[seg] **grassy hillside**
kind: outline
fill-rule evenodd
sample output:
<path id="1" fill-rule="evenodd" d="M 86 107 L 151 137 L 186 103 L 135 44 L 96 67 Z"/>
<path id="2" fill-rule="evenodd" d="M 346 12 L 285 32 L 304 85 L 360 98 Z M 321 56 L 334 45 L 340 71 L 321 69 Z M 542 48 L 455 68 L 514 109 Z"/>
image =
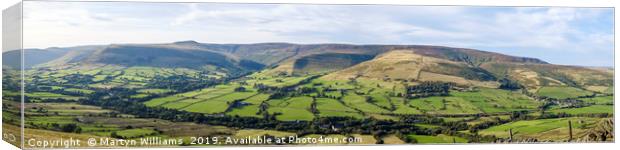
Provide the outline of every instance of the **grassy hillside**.
<path id="1" fill-rule="evenodd" d="M 528 64 L 508 63 L 502 62 L 500 63 L 493 63 L 483 64 L 481 67 L 499 76 L 506 76 L 518 82 L 530 91 L 535 91 L 540 88 L 546 86 L 568 86 L 577 87 L 583 89 L 588 89 L 597 92 L 603 92 L 613 86 L 613 73 L 603 70 L 572 66 L 566 66 L 546 64 Z"/>
<path id="2" fill-rule="evenodd" d="M 331 72 L 347 68 L 354 65 L 370 59 L 374 56 L 368 55 L 350 54 L 328 53 L 319 54 L 307 56 L 296 60 L 293 67 L 293 74 L 317 74 Z"/>
<path id="3" fill-rule="evenodd" d="M 346 80 L 354 78 L 364 78 L 378 80 L 393 80 L 426 81 L 435 81 L 454 82 L 463 85 L 491 87 L 497 87 L 499 84 L 494 81 L 495 77 L 488 73 L 478 73 L 464 62 L 458 62 L 419 55 L 412 51 L 400 50 L 398 51 L 391 51 L 378 56 L 374 59 L 359 64 L 354 66 L 322 77 L 323 79 L 332 80 Z"/>

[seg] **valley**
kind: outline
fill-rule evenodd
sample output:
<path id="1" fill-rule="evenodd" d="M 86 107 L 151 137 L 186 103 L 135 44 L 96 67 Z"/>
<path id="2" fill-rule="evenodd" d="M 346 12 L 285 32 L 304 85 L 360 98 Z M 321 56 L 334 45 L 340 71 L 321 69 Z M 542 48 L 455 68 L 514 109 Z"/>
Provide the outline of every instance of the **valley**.
<path id="1" fill-rule="evenodd" d="M 470 49 L 433 46 L 399 45 L 296 44 L 284 43 L 236 44 L 209 44 L 190 41 L 144 45 L 136 44 L 59 48 L 31 51 L 36 52 L 55 53 L 44 58 L 25 57 L 25 61 L 36 58 L 23 70 L 26 137 L 43 135 L 35 138 L 51 138 L 57 134 L 80 137 L 107 137 L 119 139 L 137 139 L 147 137 L 178 138 L 188 139 L 193 136 L 210 137 L 231 137 L 266 136 L 271 138 L 292 136 L 305 137 L 325 137 L 358 139 L 353 142 L 317 144 L 402 144 L 463 143 L 556 142 L 612 142 L 614 137 L 606 133 L 605 123 L 613 123 L 614 101 L 613 69 L 595 69 L 586 67 L 555 65 L 533 58 L 518 57 Z M 5 130 L 19 130 L 20 100 L 19 70 L 15 70 L 14 63 L 3 62 L 3 118 Z M 3 58 L 14 54 L 5 51 Z M 174 146 L 194 146 L 186 143 Z"/>

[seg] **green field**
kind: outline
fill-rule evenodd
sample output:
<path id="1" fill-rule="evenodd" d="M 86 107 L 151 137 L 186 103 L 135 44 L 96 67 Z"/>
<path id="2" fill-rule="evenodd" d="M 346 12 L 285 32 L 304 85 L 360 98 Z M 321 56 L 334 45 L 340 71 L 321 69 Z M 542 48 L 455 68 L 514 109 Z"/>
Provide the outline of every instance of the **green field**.
<path id="1" fill-rule="evenodd" d="M 350 93 L 349 93 L 343 97 L 343 100 L 345 104 L 353 108 L 355 108 L 367 113 L 388 113 L 389 111 L 377 106 L 367 102 L 365 97 L 358 95 Z"/>
<path id="2" fill-rule="evenodd" d="M 238 100 L 242 100 L 255 95 L 257 94 L 254 92 L 235 92 L 237 93 L 232 93 L 210 97 L 209 99 L 204 100 L 200 99 L 201 101 L 196 103 L 192 103 L 192 104 L 188 106 L 182 109 L 191 112 L 207 113 L 210 114 L 217 113 L 221 113 L 227 110 L 228 107 L 233 101 Z"/>
<path id="3" fill-rule="evenodd" d="M 340 102 L 338 100 L 325 98 L 317 98 L 316 100 L 317 106 L 317 110 L 321 113 L 318 115 L 322 117 L 333 116 L 348 116 L 358 118 L 363 118 L 363 116 L 361 115 L 355 110 L 344 105 Z"/>
<path id="4" fill-rule="evenodd" d="M 240 108 L 235 108 L 230 111 L 225 114 L 233 116 L 252 117 L 262 117 L 259 113 L 258 115 L 259 109 L 258 105 L 251 104 L 253 105 L 244 106 Z"/>
<path id="5" fill-rule="evenodd" d="M 31 98 L 44 100 L 49 99 L 56 99 L 60 98 L 68 100 L 77 100 L 81 98 L 81 97 L 66 95 L 54 93 L 46 92 L 34 92 L 30 93 L 25 93 L 25 96 L 31 97 Z"/>
<path id="6" fill-rule="evenodd" d="M 398 97 L 392 97 L 390 98 L 392 103 L 396 108 L 393 112 L 393 113 L 398 114 L 422 114 L 422 110 L 421 112 L 418 107 L 412 107 L 412 106 L 407 104 L 407 100 L 404 99 L 406 98 Z"/>
<path id="7" fill-rule="evenodd" d="M 580 100 L 582 100 L 587 103 L 590 103 L 600 105 L 610 104 L 613 105 L 614 101 L 613 96 L 598 96 L 600 97 L 586 98 L 580 98 Z"/>
<path id="8" fill-rule="evenodd" d="M 116 131 L 116 134 L 118 134 L 118 136 L 125 138 L 135 138 L 147 136 L 157 134 L 158 132 L 151 129 L 125 129 L 127 130 L 122 130 Z"/>
<path id="9" fill-rule="evenodd" d="M 493 135 L 499 137 L 505 138 L 509 137 L 509 129 L 512 129 L 515 138 L 536 138 L 540 140 L 566 140 L 568 137 L 568 121 L 570 120 L 574 128 L 574 135 L 579 135 L 585 129 L 591 126 L 601 119 L 595 118 L 575 117 L 577 118 L 569 118 L 547 119 L 534 120 L 522 121 L 513 122 L 493 127 L 479 131 L 479 135 Z"/>
<path id="10" fill-rule="evenodd" d="M 440 134 L 435 136 L 421 135 L 408 135 L 407 138 L 413 139 L 417 142 L 415 143 L 426 144 L 431 144 L 450 143 L 467 143 L 467 140 L 463 138 L 445 135 L 444 134 Z"/>
<path id="11" fill-rule="evenodd" d="M 593 93 L 591 92 L 582 90 L 577 88 L 571 87 L 550 86 L 549 86 L 547 87 L 543 87 L 538 90 L 537 94 L 541 96 L 545 96 L 547 97 L 559 99 L 574 98 L 581 96 L 591 95 Z"/>
<path id="12" fill-rule="evenodd" d="M 375 104 L 381 107 L 386 108 L 391 108 L 392 106 L 392 102 L 391 102 L 389 97 L 384 94 L 386 93 L 375 92 L 369 95 L 372 99 L 374 104 Z"/>
<path id="13" fill-rule="evenodd" d="M 307 96 L 317 96 L 321 94 L 327 98 L 316 98 L 316 104 L 317 116 L 321 117 L 338 116 L 346 116 L 358 118 L 365 116 L 374 116 L 386 114 L 457 114 L 502 113 L 525 110 L 535 110 L 542 103 L 526 96 L 517 91 L 510 91 L 497 89 L 481 88 L 471 91 L 452 91 L 450 96 L 436 96 L 423 98 L 409 99 L 391 96 L 394 92 L 401 93 L 403 89 L 392 82 L 386 82 L 370 80 L 361 80 L 357 82 L 335 81 L 316 79 L 308 83 L 299 86 L 301 87 L 316 88 L 317 92 L 305 94 Z M 262 117 L 259 113 L 259 105 L 266 100 L 269 104 L 268 111 L 272 114 L 277 113 L 277 119 L 290 121 L 297 120 L 308 120 L 315 117 L 309 110 L 313 100 L 297 101 L 298 97 L 289 97 L 281 99 L 269 99 L 269 94 L 257 92 L 235 92 L 231 91 L 240 83 L 234 83 L 178 94 L 172 96 L 154 99 L 145 103 L 149 106 L 158 106 L 208 114 L 223 113 L 233 116 Z M 258 73 L 249 76 L 248 80 L 242 81 L 248 85 L 261 84 L 278 87 L 292 85 L 308 77 L 299 77 L 293 78 L 281 76 L 275 76 L 264 73 Z M 551 112 L 565 112 L 571 114 L 581 114 L 597 108 L 594 112 L 609 112 L 609 108 L 600 106 L 592 106 L 578 109 L 563 109 L 551 110 Z M 584 101 L 599 104 L 611 102 L 611 96 L 584 99 Z M 235 100 L 241 100 L 247 105 L 236 107 L 229 110 L 227 108 Z M 566 89 L 566 87 L 546 87 L 541 89 L 542 93 Z M 257 91 L 251 86 L 243 86 L 250 91 Z M 387 90 L 386 87 L 393 87 Z"/>
<path id="14" fill-rule="evenodd" d="M 268 100 L 270 95 L 268 94 L 258 94 L 256 95 L 255 95 L 244 100 L 244 102 L 246 102 L 252 104 L 256 104 L 256 105 L 260 104 L 264 101 Z"/>
<path id="15" fill-rule="evenodd" d="M 64 89 L 65 91 L 72 92 L 87 94 L 91 94 L 95 92 L 91 90 L 82 89 L 72 88 L 67 88 L 69 89 Z"/>
<path id="16" fill-rule="evenodd" d="M 141 89 L 143 90 L 138 90 L 139 93 L 155 94 L 161 94 L 169 92 L 173 92 L 175 90 L 163 89 Z"/>
<path id="17" fill-rule="evenodd" d="M 428 113 L 439 114 L 465 114 L 488 113 L 508 112 L 522 110 L 529 110 L 536 109 L 540 103 L 521 94 L 516 92 L 494 89 L 481 88 L 479 91 L 471 92 L 459 92 L 455 91 L 451 93 L 451 96 L 437 97 L 432 97 L 416 99 L 411 100 L 410 105 Z"/>
<path id="18" fill-rule="evenodd" d="M 158 106 L 168 102 L 171 102 L 179 100 L 184 98 L 177 95 L 171 95 L 173 96 L 169 96 L 160 98 L 153 99 L 144 103 L 147 106 Z"/>
<path id="19" fill-rule="evenodd" d="M 243 102 L 247 103 L 249 104 L 240 108 L 234 108 L 229 112 L 227 112 L 228 115 L 235 116 L 235 115 L 249 117 L 262 117 L 261 115 L 257 114 L 259 110 L 259 105 L 264 101 L 268 100 L 270 95 L 266 94 L 257 94 L 243 100 Z"/>
<path id="20" fill-rule="evenodd" d="M 593 105 L 584 107 L 576 108 L 570 108 L 554 109 L 550 110 L 550 112 L 557 113 L 565 113 L 574 115 L 581 114 L 593 114 L 602 113 L 613 114 L 614 109 L 613 105 Z"/>
<path id="21" fill-rule="evenodd" d="M 190 105 L 199 103 L 212 98 L 221 96 L 234 92 L 232 91 L 233 87 L 225 85 L 220 85 L 215 87 L 202 89 L 173 95 L 165 97 L 157 98 L 145 102 L 145 105 L 152 107 L 156 106 L 160 106 L 168 108 L 173 108 L 177 109 L 189 107 Z M 151 89 L 142 92 L 167 92 L 167 90 L 157 89 Z M 192 111 L 202 111 L 197 109 L 196 106 L 192 107 Z M 199 104 L 202 105 L 204 104 Z"/>
<path id="22" fill-rule="evenodd" d="M 170 137 L 180 137 L 200 135 L 227 135 L 232 136 L 236 131 L 225 127 L 202 125 L 193 123 L 181 122 L 173 122 L 165 120 L 141 118 L 135 118 L 131 115 L 124 114 L 120 114 L 116 117 L 109 117 L 105 115 L 113 111 L 94 106 L 82 105 L 74 103 L 25 103 L 26 110 L 25 126 L 29 130 L 43 129 L 50 132 L 58 132 L 52 135 L 44 134 L 37 134 L 37 138 L 54 138 L 60 135 L 71 134 L 88 136 L 93 137 L 111 137 L 113 133 L 117 136 L 125 139 L 149 136 Z M 80 133 L 62 131 L 60 127 L 68 124 L 76 124 L 80 129 Z M 3 113 L 4 120 L 15 112 L 5 111 Z M 3 103 L 8 104 L 13 104 L 14 102 L 4 100 Z"/>
<path id="23" fill-rule="evenodd" d="M 310 76 L 280 76 L 270 75 L 266 73 L 259 72 L 248 76 L 248 77 L 252 79 L 245 81 L 251 84 L 258 83 L 260 83 L 268 86 L 281 87 L 287 86 L 294 85 L 298 83 L 303 80 L 307 79 Z"/>
<path id="24" fill-rule="evenodd" d="M 312 98 L 308 97 L 293 97 L 293 98 L 282 100 L 268 100 L 269 107 L 268 111 L 273 114 L 275 113 L 279 113 L 281 114 L 275 117 L 279 120 L 287 121 L 304 120 L 311 120 L 315 117 L 309 109 L 312 102 Z"/>

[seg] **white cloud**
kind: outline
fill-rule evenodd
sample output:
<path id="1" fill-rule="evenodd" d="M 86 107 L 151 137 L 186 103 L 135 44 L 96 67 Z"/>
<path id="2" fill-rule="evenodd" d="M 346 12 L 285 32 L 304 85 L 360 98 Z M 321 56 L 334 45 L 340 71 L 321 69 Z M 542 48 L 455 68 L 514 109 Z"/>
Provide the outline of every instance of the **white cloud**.
<path id="1" fill-rule="evenodd" d="M 25 27 L 26 47 L 70 46 L 74 45 L 120 43 L 157 43 L 184 40 L 195 40 L 203 42 L 230 43 L 283 42 L 306 43 L 402 44 L 420 44 L 475 48 L 517 55 L 534 56 L 543 51 L 556 54 L 569 53 L 582 54 L 590 52 L 600 52 L 607 55 L 613 52 L 613 22 L 610 9 L 582 8 L 538 8 L 530 7 L 510 8 L 439 6 L 338 5 L 289 5 L 267 4 L 220 4 L 206 3 L 202 4 L 132 3 L 120 8 L 118 3 L 106 5 L 90 3 L 47 3 L 29 2 Z"/>

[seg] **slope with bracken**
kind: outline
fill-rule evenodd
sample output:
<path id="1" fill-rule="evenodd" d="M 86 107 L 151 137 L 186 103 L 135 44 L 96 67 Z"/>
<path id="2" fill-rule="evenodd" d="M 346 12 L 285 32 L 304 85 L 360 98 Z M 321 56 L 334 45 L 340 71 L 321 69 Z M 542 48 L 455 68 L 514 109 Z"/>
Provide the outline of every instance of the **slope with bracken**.
<path id="1" fill-rule="evenodd" d="M 347 80 L 355 78 L 382 80 L 397 80 L 420 81 L 435 81 L 454 82 L 461 85 L 479 86 L 496 88 L 498 85 L 495 80 L 494 76 L 483 70 L 469 66 L 467 63 L 420 55 L 410 50 L 396 50 L 381 54 L 374 59 L 359 64 L 349 68 L 326 75 L 322 79 L 333 80 Z"/>

